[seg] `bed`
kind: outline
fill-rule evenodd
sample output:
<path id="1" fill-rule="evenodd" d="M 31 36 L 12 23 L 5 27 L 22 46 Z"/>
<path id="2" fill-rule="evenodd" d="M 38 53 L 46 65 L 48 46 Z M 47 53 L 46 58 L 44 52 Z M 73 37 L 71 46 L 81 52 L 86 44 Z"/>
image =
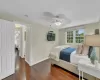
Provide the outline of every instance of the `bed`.
<path id="1" fill-rule="evenodd" d="M 50 56 L 52 64 L 54 64 L 63 68 L 73 73 L 78 75 L 78 71 L 77 66 L 79 60 L 82 59 L 88 58 L 88 55 L 84 56 L 80 56 L 80 55 L 76 53 L 77 51 L 76 52 L 77 46 L 69 45 L 61 45 L 63 46 L 58 46 L 52 49 L 52 50 L 49 56 Z M 85 78 L 89 80 L 95 80 L 95 78 L 89 75 L 85 74 L 84 73 Z M 68 54 L 66 54 L 67 51 Z M 67 58 L 69 59 L 66 59 Z"/>

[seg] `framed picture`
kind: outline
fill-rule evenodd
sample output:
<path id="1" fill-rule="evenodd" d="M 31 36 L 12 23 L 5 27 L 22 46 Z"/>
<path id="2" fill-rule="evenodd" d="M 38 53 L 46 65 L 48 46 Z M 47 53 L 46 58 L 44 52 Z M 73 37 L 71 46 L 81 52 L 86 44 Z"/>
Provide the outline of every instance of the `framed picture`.
<path id="1" fill-rule="evenodd" d="M 95 35 L 98 35 L 99 33 L 99 29 L 95 29 Z"/>

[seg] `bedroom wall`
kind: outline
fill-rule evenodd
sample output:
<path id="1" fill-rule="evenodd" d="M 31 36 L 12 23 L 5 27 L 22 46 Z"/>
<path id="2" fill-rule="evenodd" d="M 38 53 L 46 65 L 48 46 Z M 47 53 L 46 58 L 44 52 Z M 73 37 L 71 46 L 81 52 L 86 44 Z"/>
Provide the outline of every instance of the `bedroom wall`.
<path id="1" fill-rule="evenodd" d="M 94 34 L 95 30 L 95 29 L 99 29 L 100 31 L 100 27 L 99 23 L 94 23 L 86 25 L 85 26 L 85 33 L 86 35 L 90 35 Z"/>
<path id="2" fill-rule="evenodd" d="M 66 29 L 60 29 L 59 32 L 59 45 L 65 45 L 65 33 Z"/>
<path id="3" fill-rule="evenodd" d="M 86 35 L 90 35 L 94 34 L 95 29 L 99 29 L 100 32 L 100 23 L 93 23 L 95 24 L 90 24 L 85 26 Z M 100 54 L 99 49 L 100 47 L 95 47 L 96 51 L 96 54 L 99 60 L 99 55 L 100 57 L 99 52 Z"/>
<path id="4" fill-rule="evenodd" d="M 85 34 L 88 35 L 94 34 L 94 30 L 97 29 L 99 29 L 100 31 L 100 23 L 90 23 L 92 24 L 87 24 L 83 26 L 81 26 L 85 28 Z M 65 37 L 65 33 L 67 29 L 68 28 L 63 28 L 65 29 L 60 29 L 59 32 L 59 45 L 65 45 L 66 44 L 65 39 L 66 41 Z"/>
<path id="5" fill-rule="evenodd" d="M 53 47 L 58 45 L 59 42 L 58 38 L 59 40 L 58 36 L 59 38 L 58 34 L 58 30 L 56 29 L 52 29 L 48 27 L 40 25 L 41 24 L 35 24 L 31 25 L 29 28 L 28 26 L 27 33 L 27 38 L 26 43 L 27 47 L 26 54 L 26 61 L 31 65 L 33 65 L 48 58 L 50 52 Z M 46 38 L 47 33 L 49 30 L 53 30 L 56 34 L 56 40 L 54 41 L 47 41 Z"/>

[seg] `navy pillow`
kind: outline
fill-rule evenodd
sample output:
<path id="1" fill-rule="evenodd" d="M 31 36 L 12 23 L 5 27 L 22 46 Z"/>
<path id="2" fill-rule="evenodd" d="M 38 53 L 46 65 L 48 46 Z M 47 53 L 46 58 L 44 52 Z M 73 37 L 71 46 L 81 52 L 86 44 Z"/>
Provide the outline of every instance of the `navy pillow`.
<path id="1" fill-rule="evenodd" d="M 90 58 L 93 48 L 93 46 L 90 46 L 89 48 L 88 57 Z"/>

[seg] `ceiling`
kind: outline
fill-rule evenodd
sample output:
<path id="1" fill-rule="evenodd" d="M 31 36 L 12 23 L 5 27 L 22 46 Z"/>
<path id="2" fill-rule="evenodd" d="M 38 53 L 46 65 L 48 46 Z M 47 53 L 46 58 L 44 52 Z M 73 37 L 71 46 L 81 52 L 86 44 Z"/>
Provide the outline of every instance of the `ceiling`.
<path id="1" fill-rule="evenodd" d="M 66 26 L 61 26 L 58 28 L 67 27 L 74 26 L 78 25 L 91 23 L 93 22 L 97 22 L 99 20 L 100 16 L 100 0 L 0 0 L 0 18 L 16 21 L 28 23 L 37 23 L 42 24 L 48 26 L 50 25 L 50 23 L 46 21 L 41 18 L 44 11 L 45 12 L 51 12 L 56 15 L 57 14 L 65 14 L 67 18 L 71 20 L 71 23 L 70 24 L 66 24 Z"/>

